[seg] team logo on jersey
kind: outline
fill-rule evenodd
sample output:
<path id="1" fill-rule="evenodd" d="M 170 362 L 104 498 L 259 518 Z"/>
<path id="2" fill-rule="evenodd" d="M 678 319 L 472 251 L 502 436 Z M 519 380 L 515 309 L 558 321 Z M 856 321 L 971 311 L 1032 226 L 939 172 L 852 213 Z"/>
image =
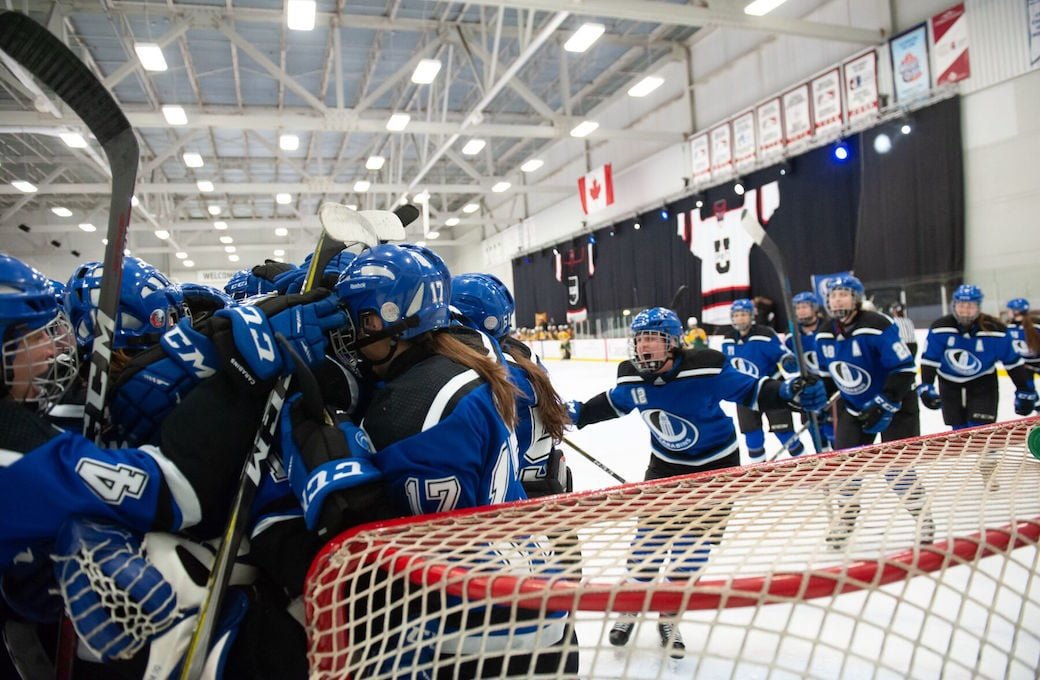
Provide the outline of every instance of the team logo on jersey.
<path id="1" fill-rule="evenodd" d="M 944 358 L 946 362 L 954 372 L 964 376 L 972 376 L 978 373 L 982 368 L 982 364 L 981 360 L 969 351 L 955 348 L 944 351 Z"/>
<path id="2" fill-rule="evenodd" d="M 1029 356 L 1029 349 L 1028 345 L 1026 341 L 1021 339 L 1013 339 L 1012 344 L 1014 349 L 1018 355 L 1025 357 Z"/>
<path id="3" fill-rule="evenodd" d="M 803 354 L 807 368 L 814 373 L 818 373 L 820 368 L 819 359 L 815 350 L 806 350 Z"/>
<path id="4" fill-rule="evenodd" d="M 842 361 L 836 361 L 829 365 L 830 373 L 841 392 L 851 396 L 862 394 L 871 387 L 871 378 L 868 371 L 854 364 Z"/>
<path id="5" fill-rule="evenodd" d="M 757 379 L 760 375 L 758 367 L 752 362 L 744 358 L 739 357 L 735 357 L 730 360 L 731 365 L 739 372 L 750 376 Z"/>
<path id="6" fill-rule="evenodd" d="M 659 409 L 652 409 L 640 412 L 642 418 L 651 431 L 653 437 L 665 448 L 672 451 L 683 451 L 694 445 L 699 437 L 699 432 L 696 426 L 684 419 Z"/>

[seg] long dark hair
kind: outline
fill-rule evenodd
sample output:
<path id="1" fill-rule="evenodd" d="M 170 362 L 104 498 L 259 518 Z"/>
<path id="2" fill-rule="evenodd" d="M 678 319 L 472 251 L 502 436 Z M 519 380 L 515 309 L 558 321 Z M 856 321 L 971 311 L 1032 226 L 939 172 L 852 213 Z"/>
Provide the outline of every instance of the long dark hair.
<path id="1" fill-rule="evenodd" d="M 503 342 L 502 347 L 526 373 L 534 389 L 542 424 L 546 431 L 552 438 L 554 444 L 558 444 L 562 439 L 566 428 L 571 422 L 561 397 L 555 389 L 545 371 L 529 358 L 519 348 Z"/>
<path id="2" fill-rule="evenodd" d="M 429 351 L 444 356 L 477 372 L 490 387 L 496 408 L 507 426 L 511 428 L 515 427 L 517 421 L 516 402 L 521 393 L 510 381 L 505 367 L 448 333 L 440 330 L 425 334 L 418 342 L 424 343 Z"/>
<path id="3" fill-rule="evenodd" d="M 1023 329 L 1026 342 L 1031 354 L 1036 355 L 1040 355 L 1040 330 L 1037 330 L 1036 323 L 1031 315 L 1027 313 L 1023 315 L 1021 324 Z"/>

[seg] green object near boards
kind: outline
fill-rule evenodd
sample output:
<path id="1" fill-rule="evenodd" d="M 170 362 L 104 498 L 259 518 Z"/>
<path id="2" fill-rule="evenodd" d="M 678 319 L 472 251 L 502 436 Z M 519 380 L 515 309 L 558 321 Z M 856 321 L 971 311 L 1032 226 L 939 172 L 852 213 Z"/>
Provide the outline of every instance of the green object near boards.
<path id="1" fill-rule="evenodd" d="M 1027 437 L 1027 442 L 1029 451 L 1035 458 L 1040 459 L 1040 427 L 1033 427 L 1030 431 Z"/>

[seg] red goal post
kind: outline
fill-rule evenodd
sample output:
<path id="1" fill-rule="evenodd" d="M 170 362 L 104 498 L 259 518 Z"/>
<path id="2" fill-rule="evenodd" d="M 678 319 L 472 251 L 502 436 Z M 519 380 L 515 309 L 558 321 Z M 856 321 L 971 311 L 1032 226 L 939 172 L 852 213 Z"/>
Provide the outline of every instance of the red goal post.
<path id="1" fill-rule="evenodd" d="M 581 677 L 804 676 L 869 675 L 1034 677 L 1040 664 L 1040 589 L 1036 543 L 1040 534 L 1040 463 L 1027 452 L 1025 437 L 1040 417 L 774 463 L 625 485 L 602 490 L 367 525 L 338 536 L 316 558 L 307 577 L 306 597 L 311 677 L 403 677 L 470 673 L 492 656 L 511 658 L 547 648 L 577 653 Z M 675 623 L 685 638 L 684 658 L 663 648 L 654 622 Z M 627 646 L 614 648 L 607 639 L 612 625 L 621 619 L 636 624 Z"/>

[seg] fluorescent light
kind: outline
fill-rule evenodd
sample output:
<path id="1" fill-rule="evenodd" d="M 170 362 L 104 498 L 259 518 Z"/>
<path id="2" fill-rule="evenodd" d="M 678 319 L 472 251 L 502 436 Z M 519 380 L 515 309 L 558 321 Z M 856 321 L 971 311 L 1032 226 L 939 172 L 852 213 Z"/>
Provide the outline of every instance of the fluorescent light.
<path id="1" fill-rule="evenodd" d="M 24 193 L 34 193 L 38 191 L 38 188 L 33 184 L 27 181 L 19 180 L 14 180 L 10 183 L 13 187 Z"/>
<path id="2" fill-rule="evenodd" d="M 290 30 L 305 31 L 313 30 L 315 25 L 316 5 L 315 0 L 288 0 L 286 5 L 287 13 L 287 26 Z"/>
<path id="3" fill-rule="evenodd" d="M 358 209 L 358 205 L 356 204 L 345 204 L 345 207 L 351 210 L 356 210 Z"/>
<path id="4" fill-rule="evenodd" d="M 229 254 L 227 259 L 231 262 L 237 262 L 241 259 L 240 258 L 237 254 Z"/>
<path id="5" fill-rule="evenodd" d="M 191 260 L 190 259 L 187 259 L 183 260 L 183 265 L 188 268 L 194 267 L 195 263 Z"/>
<path id="6" fill-rule="evenodd" d="M 367 180 L 359 180 L 354 183 L 353 188 L 354 192 L 367 192 L 372 184 Z"/>
<path id="7" fill-rule="evenodd" d="M 156 237 L 161 240 L 166 240 L 170 238 L 170 234 L 168 230 L 160 229 L 153 231 Z"/>
<path id="8" fill-rule="evenodd" d="M 132 252 L 130 248 L 125 248 L 124 251 L 124 255 L 127 256 L 131 256 L 132 254 Z"/>
<path id="9" fill-rule="evenodd" d="M 199 191 L 204 193 L 213 192 L 215 188 L 213 183 L 208 180 L 198 180 L 196 183 Z"/>
<path id="10" fill-rule="evenodd" d="M 544 161 L 540 159 L 534 158 L 525 162 L 520 168 L 522 172 L 528 173 L 533 172 L 539 169 L 544 165 Z"/>
<path id="11" fill-rule="evenodd" d="M 451 217 L 445 220 L 445 225 L 449 227 L 454 227 L 460 223 L 460 219 L 457 217 Z"/>
<path id="12" fill-rule="evenodd" d="M 744 7 L 744 13 L 753 16 L 762 16 L 770 12 L 783 4 L 787 0 L 754 0 Z"/>
<path id="13" fill-rule="evenodd" d="M 576 126 L 570 131 L 570 135 L 574 137 L 581 138 L 586 136 L 596 130 L 599 126 L 598 122 L 586 120 Z"/>
<path id="14" fill-rule="evenodd" d="M 81 223 L 77 226 L 84 232 L 91 233 L 96 231 L 96 226 L 91 223 Z"/>
<path id="15" fill-rule="evenodd" d="M 274 256 L 279 257 L 284 257 L 285 253 L 285 249 L 275 249 L 273 252 Z"/>
<path id="16" fill-rule="evenodd" d="M 190 168 L 199 168 L 204 166 L 204 161 L 200 154 L 195 152 L 185 152 L 182 157 L 185 165 Z"/>
<path id="17" fill-rule="evenodd" d="M 51 208 L 52 213 L 60 217 L 70 217 L 73 215 L 72 211 L 65 207 L 58 206 Z"/>
<path id="18" fill-rule="evenodd" d="M 420 247 L 424 247 L 427 245 L 425 241 L 421 240 L 416 242 L 416 245 Z"/>
<path id="19" fill-rule="evenodd" d="M 492 186 L 492 191 L 496 193 L 501 193 L 507 190 L 511 187 L 511 183 L 507 181 L 501 181 Z"/>
<path id="20" fill-rule="evenodd" d="M 284 262 L 284 257 L 279 256 L 275 256 L 277 257 L 274 257 L 274 260 L 278 262 Z"/>
<path id="21" fill-rule="evenodd" d="M 140 43 L 134 42 L 134 49 L 143 67 L 148 71 L 159 72 L 166 71 L 168 67 L 161 48 L 155 43 Z"/>
<path id="22" fill-rule="evenodd" d="M 665 80 L 658 76 L 646 76 L 627 91 L 627 95 L 634 97 L 644 97 L 658 88 Z"/>
<path id="23" fill-rule="evenodd" d="M 84 137 L 80 133 L 74 132 L 64 132 L 59 134 L 60 137 L 69 148 L 83 148 L 87 147 L 87 143 Z"/>
<path id="24" fill-rule="evenodd" d="M 285 205 L 291 203 L 293 199 L 291 194 L 287 193 L 277 193 L 275 197 L 276 202 L 281 205 Z"/>
<path id="25" fill-rule="evenodd" d="M 603 24 L 591 23 L 585 23 L 568 39 L 564 45 L 564 49 L 570 52 L 575 52 L 579 53 L 585 51 L 602 36 L 605 31 L 605 27 Z"/>
<path id="26" fill-rule="evenodd" d="M 405 113 L 395 113 L 391 115 L 386 124 L 386 129 L 392 131 L 402 131 L 407 127 L 410 121 L 410 115 Z"/>
<path id="27" fill-rule="evenodd" d="M 224 221 L 214 221 L 213 226 L 215 230 L 224 230 L 228 229 L 228 224 Z"/>
<path id="28" fill-rule="evenodd" d="M 279 227 L 275 229 L 275 235 L 280 237 L 284 237 L 288 235 L 288 229 L 284 227 Z"/>
<path id="29" fill-rule="evenodd" d="M 468 203 L 462 209 L 464 213 L 469 214 L 473 213 L 479 210 L 479 204 L 475 203 Z"/>
<path id="30" fill-rule="evenodd" d="M 424 190 L 414 196 L 414 201 L 421 204 L 429 202 L 430 196 L 428 190 Z"/>
<path id="31" fill-rule="evenodd" d="M 210 215 L 215 216 L 220 215 L 222 211 L 221 206 L 217 205 L 210 205 L 206 208 Z"/>
<path id="32" fill-rule="evenodd" d="M 102 244 L 107 246 L 108 244 L 108 239 L 106 238 L 102 238 Z"/>
<path id="33" fill-rule="evenodd" d="M 182 260 L 186 259 L 189 255 L 185 252 L 183 251 L 179 251 L 175 253 L 175 257 Z"/>
<path id="34" fill-rule="evenodd" d="M 298 149 L 300 141 L 298 136 L 293 134 L 282 134 L 279 138 L 279 149 L 286 151 L 294 151 Z"/>
<path id="35" fill-rule="evenodd" d="M 435 230 L 431 230 L 424 234 L 425 238 L 432 240 L 439 238 L 439 232 Z"/>
<path id="36" fill-rule="evenodd" d="M 440 59 L 422 59 L 417 64 L 411 78 L 411 82 L 419 84 L 427 84 L 432 83 L 442 66 Z"/>
<path id="37" fill-rule="evenodd" d="M 234 245 L 226 245 L 223 250 L 227 253 L 235 253 L 237 249 Z"/>
<path id="38" fill-rule="evenodd" d="M 131 206 L 136 207 L 139 205 L 139 199 L 135 196 L 137 195 L 132 195 L 131 198 Z"/>
<path id="39" fill-rule="evenodd" d="M 233 237 L 227 235 L 223 235 L 219 237 L 220 243 L 227 245 L 231 245 L 234 241 Z"/>
<path id="40" fill-rule="evenodd" d="M 177 126 L 186 125 L 188 121 L 185 111 L 180 105 L 165 105 L 161 107 L 162 113 L 168 124 Z"/>
<path id="41" fill-rule="evenodd" d="M 369 157 L 366 162 L 366 169 L 376 171 L 380 170 L 384 166 L 385 162 L 385 157 L 379 156 L 374 155 Z"/>
<path id="42" fill-rule="evenodd" d="M 473 138 L 466 143 L 462 149 L 462 153 L 465 155 L 474 155 L 480 152 L 486 145 L 486 140 L 477 138 Z"/>

